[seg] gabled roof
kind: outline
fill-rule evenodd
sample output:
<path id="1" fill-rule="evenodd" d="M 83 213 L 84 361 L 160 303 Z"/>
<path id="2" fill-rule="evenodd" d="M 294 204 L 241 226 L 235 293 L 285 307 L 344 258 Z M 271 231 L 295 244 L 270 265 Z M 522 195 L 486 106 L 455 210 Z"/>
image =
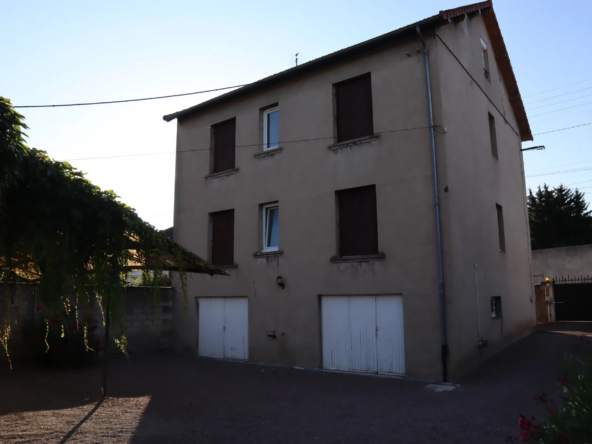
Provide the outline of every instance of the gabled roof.
<path id="1" fill-rule="evenodd" d="M 163 116 L 164 121 L 169 121 L 202 112 L 229 101 L 239 98 L 277 83 L 291 79 L 333 64 L 387 47 L 403 38 L 416 35 L 417 24 L 424 30 L 444 25 L 451 21 L 463 20 L 465 16 L 482 14 L 490 39 L 493 51 L 510 98 L 511 105 L 517 120 L 520 134 L 522 141 L 533 140 L 527 117 L 510 61 L 492 5 L 492 0 L 438 12 L 438 14 L 377 37 L 313 60 L 265 78 L 181 111 Z"/>

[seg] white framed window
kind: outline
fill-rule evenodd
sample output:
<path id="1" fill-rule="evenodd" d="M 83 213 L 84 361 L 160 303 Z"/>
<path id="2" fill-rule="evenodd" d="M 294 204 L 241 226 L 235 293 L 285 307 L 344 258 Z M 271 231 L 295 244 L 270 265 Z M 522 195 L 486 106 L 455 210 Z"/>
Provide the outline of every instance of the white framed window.
<path id="1" fill-rule="evenodd" d="M 279 248 L 279 207 L 277 202 L 275 203 L 262 206 L 263 216 L 262 218 L 263 222 L 263 247 L 262 251 L 277 251 Z"/>
<path id="2" fill-rule="evenodd" d="M 279 109 L 276 105 L 276 107 L 270 108 L 263 111 L 263 149 L 266 150 L 277 148 L 279 147 Z"/>

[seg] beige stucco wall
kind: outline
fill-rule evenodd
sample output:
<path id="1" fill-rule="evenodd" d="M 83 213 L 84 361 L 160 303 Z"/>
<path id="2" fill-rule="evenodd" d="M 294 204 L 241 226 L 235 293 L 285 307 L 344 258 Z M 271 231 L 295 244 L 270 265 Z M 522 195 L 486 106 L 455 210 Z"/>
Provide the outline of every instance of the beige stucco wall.
<path id="1" fill-rule="evenodd" d="M 370 71 L 372 75 L 374 130 L 380 132 L 427 126 L 427 101 L 423 58 L 414 51 L 422 44 L 416 38 L 389 49 L 347 62 L 178 122 L 174 240 L 199 255 L 208 257 L 208 212 L 235 209 L 235 261 L 238 266 L 229 277 L 194 276 L 189 280 L 190 312 L 185 314 L 183 304 L 175 304 L 175 331 L 181 348 L 197 354 L 197 316 L 195 298 L 205 296 L 247 296 L 249 300 L 249 360 L 307 367 L 321 367 L 319 294 L 402 294 L 404 302 L 406 369 L 408 376 L 441 380 L 439 307 L 430 142 L 428 129 L 385 133 L 372 143 L 335 151 L 326 148 L 333 142 L 332 84 Z M 431 54 L 436 123 L 444 122 L 448 132 L 437 136 L 443 213 L 443 228 L 452 378 L 478 358 L 473 263 L 479 263 L 484 334 L 495 346 L 497 326 L 488 322 L 489 295 L 504 296 L 504 339 L 524 332 L 534 319 L 534 308 L 529 305 L 530 283 L 522 169 L 518 138 L 498 120 L 499 165 L 495 165 L 489 150 L 486 101 L 433 38 L 427 38 Z M 336 253 L 335 190 L 375 184 L 377 193 L 379 249 L 387 255 L 383 261 L 336 264 L 329 261 Z M 237 174 L 206 181 L 209 171 L 210 125 L 236 116 Z M 281 153 L 261 159 L 253 157 L 260 149 L 251 145 L 260 143 L 260 108 L 279 102 L 281 141 L 325 138 L 329 139 L 285 144 Z M 278 201 L 280 208 L 280 258 L 254 258 L 253 253 L 259 250 L 259 204 Z M 498 252 L 495 203 L 504 205 L 507 253 Z M 456 41 L 463 33 L 451 25 L 439 29 L 442 36 Z M 504 93 L 493 80 L 489 90 L 499 101 Z M 275 284 L 278 274 L 287 282 L 284 291 Z M 266 337 L 266 330 L 277 330 L 278 340 Z M 476 47 L 471 69 L 483 72 L 475 65 Z M 514 120 L 507 106 L 508 119 Z"/>
<path id="2" fill-rule="evenodd" d="M 471 79 L 441 40 L 437 40 L 436 60 L 439 86 L 439 108 L 446 133 L 438 139 L 439 167 L 442 172 L 441 189 L 448 185 L 449 192 L 443 194 L 445 262 L 448 330 L 450 349 L 450 370 L 452 375 L 459 375 L 481 362 L 505 345 L 529 333 L 535 322 L 532 285 L 530 279 L 530 249 L 523 165 L 518 127 L 510 104 L 508 95 L 496 65 L 492 47 L 483 21 L 480 17 L 442 27 L 436 32 L 472 75 Z M 496 203 L 503 207 L 506 252 L 499 251 Z M 498 160 L 492 155 L 489 133 L 488 112 L 495 118 L 498 152 Z M 487 348 L 477 349 L 478 332 L 475 264 L 477 264 L 477 286 L 482 336 L 490 343 Z M 491 319 L 490 300 L 491 296 L 502 296 L 503 319 Z M 484 77 L 480 36 L 489 47 L 490 81 Z"/>

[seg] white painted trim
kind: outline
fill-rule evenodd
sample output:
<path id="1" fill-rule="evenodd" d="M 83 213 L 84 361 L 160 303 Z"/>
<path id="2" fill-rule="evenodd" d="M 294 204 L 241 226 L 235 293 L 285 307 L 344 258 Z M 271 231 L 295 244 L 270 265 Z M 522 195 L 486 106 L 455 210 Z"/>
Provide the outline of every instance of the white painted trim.
<path id="1" fill-rule="evenodd" d="M 278 144 L 271 146 L 268 147 L 267 139 L 268 127 L 268 115 L 273 112 L 278 111 L 279 113 L 279 107 L 275 106 L 277 107 L 270 108 L 263 111 L 263 151 L 265 151 L 278 148 L 279 146 L 279 141 L 278 139 Z M 279 127 L 278 129 L 278 134 L 279 132 Z"/>
<path id="2" fill-rule="evenodd" d="M 482 37 L 480 37 L 480 41 L 482 50 L 485 51 L 487 50 L 487 46 L 485 42 Z"/>
<path id="3" fill-rule="evenodd" d="M 263 211 L 262 217 L 263 227 L 262 225 L 263 235 L 262 237 L 263 241 L 262 252 L 270 252 L 279 250 L 279 246 L 267 247 L 268 240 L 267 239 L 267 224 L 268 214 L 269 210 L 274 209 L 278 209 L 278 230 L 279 228 L 279 206 L 278 202 L 269 204 L 262 206 L 262 213 Z M 278 241 L 279 244 L 279 238 Z"/>

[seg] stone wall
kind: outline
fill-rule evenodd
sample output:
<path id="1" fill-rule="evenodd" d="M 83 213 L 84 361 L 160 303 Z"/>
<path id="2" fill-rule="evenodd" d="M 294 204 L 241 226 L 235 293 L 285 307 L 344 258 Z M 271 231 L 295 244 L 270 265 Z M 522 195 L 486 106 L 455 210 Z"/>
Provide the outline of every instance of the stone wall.
<path id="1" fill-rule="evenodd" d="M 137 352 L 161 349 L 167 349 L 172 347 L 173 333 L 173 309 L 174 288 L 160 288 L 160 296 L 158 306 L 153 307 L 150 289 L 143 287 L 128 287 L 126 297 L 126 312 L 124 320 L 128 345 L 130 352 Z"/>
<path id="2" fill-rule="evenodd" d="M 159 303 L 154 307 L 150 288 L 144 287 L 127 287 L 126 292 L 126 308 L 123 320 L 127 338 L 129 352 L 133 353 L 172 348 L 173 334 L 173 309 L 174 288 L 166 287 L 160 288 Z M 9 344 L 9 351 L 13 360 L 18 360 L 27 354 L 28 346 L 25 340 L 27 326 L 36 320 L 40 314 L 36 309 L 39 298 L 39 291 L 37 286 L 32 284 L 18 284 L 18 291 L 10 292 L 5 284 L 0 284 L 0 303 L 7 300 L 11 307 L 11 332 Z M 98 328 L 95 334 L 101 339 L 104 334 L 101 311 L 96 301 L 88 313 L 83 315 L 90 315 L 98 319 Z M 109 349 L 111 353 L 119 351 L 112 338 Z M 0 345 L 0 361 L 6 361 L 6 355 L 3 349 Z"/>

